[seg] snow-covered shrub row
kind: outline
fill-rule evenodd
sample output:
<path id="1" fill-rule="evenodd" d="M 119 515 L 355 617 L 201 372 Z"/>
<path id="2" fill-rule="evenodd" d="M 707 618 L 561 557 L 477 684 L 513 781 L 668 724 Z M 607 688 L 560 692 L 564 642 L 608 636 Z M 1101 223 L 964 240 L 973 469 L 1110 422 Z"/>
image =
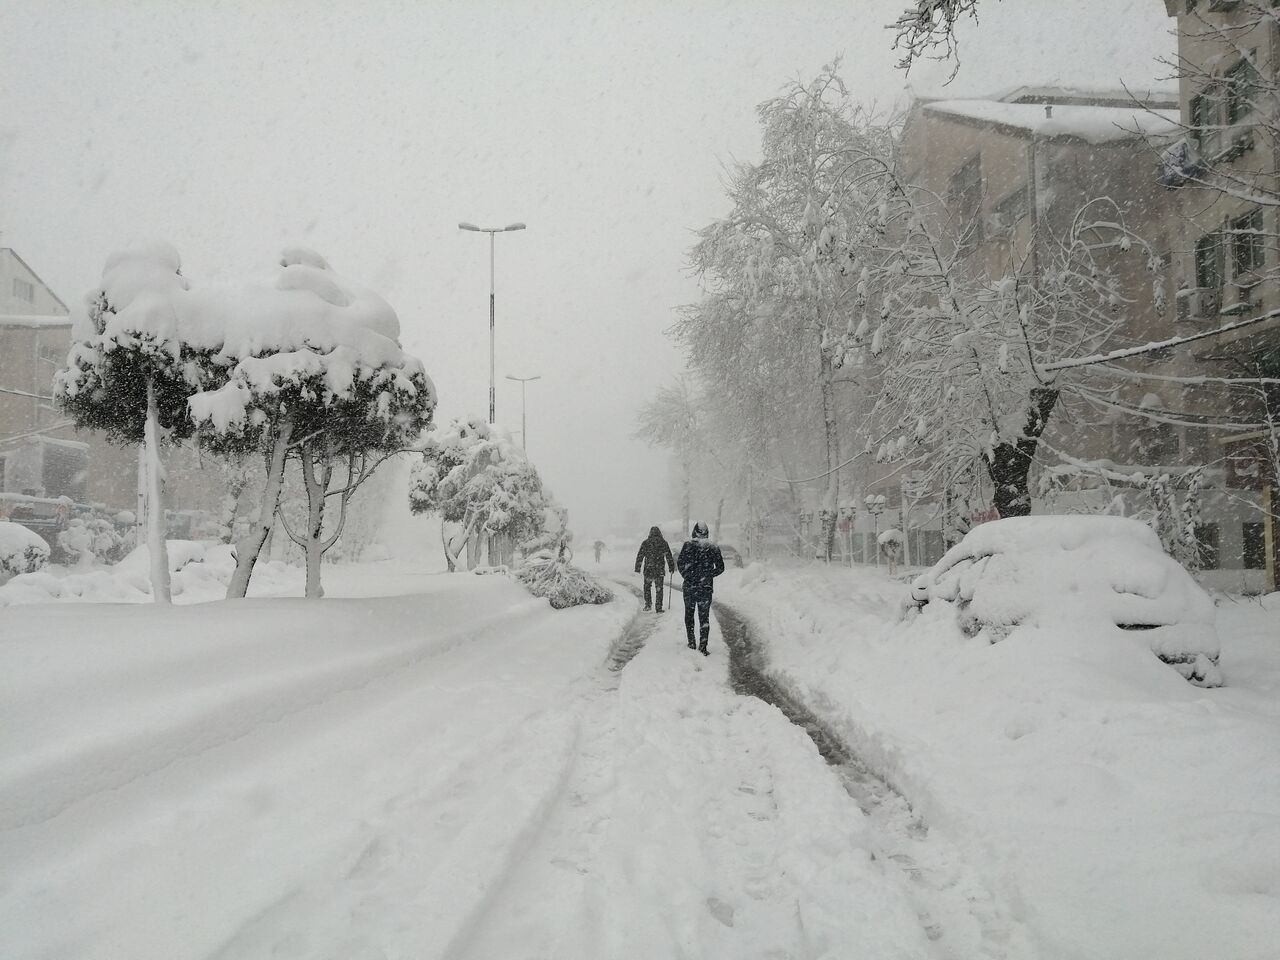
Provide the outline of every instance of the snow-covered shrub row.
<path id="1" fill-rule="evenodd" d="M 1217 667 L 1220 645 L 1215 625 L 1216 613 L 1212 599 L 1176 561 L 1165 553 L 1156 534 L 1146 525 L 1130 518 L 1090 516 L 1035 516 L 1007 518 L 979 525 L 913 584 L 913 595 L 918 604 L 937 603 L 953 609 L 959 628 L 968 636 L 984 635 L 994 643 L 1021 626 L 1041 627 L 1066 624 L 1124 641 L 1125 635 L 1145 641 L 1153 652 L 1194 684 L 1218 686 L 1222 679 Z"/>
<path id="2" fill-rule="evenodd" d="M 116 565 L 73 568 L 50 566 L 14 577 L 0 587 L 0 606 L 62 602 L 140 603 L 153 600 L 148 548 L 144 545 L 136 548 Z M 167 546 L 173 596 L 199 602 L 216 600 L 223 596 L 236 566 L 234 547 L 221 544 L 209 546 L 193 541 L 169 540 Z M 286 584 L 291 592 L 297 591 L 297 568 L 273 561 L 261 564 L 254 582 L 273 592 Z"/>
<path id="3" fill-rule="evenodd" d="M 50 552 L 47 543 L 36 533 L 23 525 L 6 520 L 0 520 L 0 580 L 40 570 L 48 563 Z"/>
<path id="4" fill-rule="evenodd" d="M 547 598 L 554 609 L 561 609 L 584 604 L 601 604 L 610 602 L 613 598 L 613 593 L 562 555 L 558 557 L 550 551 L 539 551 L 526 559 L 515 571 L 515 576 L 534 596 Z"/>

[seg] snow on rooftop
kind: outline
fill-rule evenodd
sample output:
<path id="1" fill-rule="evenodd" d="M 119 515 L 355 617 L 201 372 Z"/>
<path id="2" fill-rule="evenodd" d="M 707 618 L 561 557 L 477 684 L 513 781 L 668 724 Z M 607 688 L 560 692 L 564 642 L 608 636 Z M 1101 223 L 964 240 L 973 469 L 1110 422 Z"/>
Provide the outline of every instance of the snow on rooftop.
<path id="1" fill-rule="evenodd" d="M 51 327 L 67 327 L 72 325 L 72 318 L 67 315 L 22 315 L 0 314 L 0 327 L 19 327 L 28 328 Z"/>
<path id="2" fill-rule="evenodd" d="M 1171 68 L 1157 61 L 1176 57 L 1174 23 L 1158 0 L 1075 0 L 1071 3 L 1050 3 L 1039 0 L 1009 0 L 979 5 L 979 21 L 966 17 L 957 24 L 960 69 L 948 83 L 956 61 L 920 60 L 906 78 L 913 97 L 921 99 L 1002 99 L 1024 87 L 1054 87 L 1086 93 L 1113 94 L 1126 88 L 1139 97 L 1154 95 L 1176 96 L 1177 82 L 1169 78 Z"/>
<path id="3" fill-rule="evenodd" d="M 1177 110 L 1149 111 L 1134 107 L 1055 105 L 1049 116 L 1043 103 L 1005 103 L 997 100 L 942 100 L 928 103 L 924 109 L 931 112 L 950 114 L 1019 128 L 1038 136 L 1072 136 L 1097 144 L 1131 138 L 1138 135 L 1156 137 L 1174 135 L 1179 129 Z"/>

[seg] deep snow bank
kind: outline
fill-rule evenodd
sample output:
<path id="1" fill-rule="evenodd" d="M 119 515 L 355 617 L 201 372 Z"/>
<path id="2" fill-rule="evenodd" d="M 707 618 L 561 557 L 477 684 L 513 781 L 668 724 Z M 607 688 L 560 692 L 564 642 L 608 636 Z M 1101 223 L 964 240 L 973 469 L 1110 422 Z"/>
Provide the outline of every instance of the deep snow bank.
<path id="1" fill-rule="evenodd" d="M 1103 957 L 1262 958 L 1280 939 L 1280 667 L 1280 597 L 1232 606 L 1219 618 L 1226 689 L 1198 690 L 1152 656 L 1139 637 L 1123 644 L 1067 623 L 1047 624 L 995 644 L 960 634 L 954 616 L 938 611 L 901 623 L 909 590 L 867 569 L 754 567 L 726 579 L 718 595 L 750 617 L 766 646 L 770 673 L 813 706 L 979 866 L 1040 940 L 1044 955 L 1069 960 Z"/>

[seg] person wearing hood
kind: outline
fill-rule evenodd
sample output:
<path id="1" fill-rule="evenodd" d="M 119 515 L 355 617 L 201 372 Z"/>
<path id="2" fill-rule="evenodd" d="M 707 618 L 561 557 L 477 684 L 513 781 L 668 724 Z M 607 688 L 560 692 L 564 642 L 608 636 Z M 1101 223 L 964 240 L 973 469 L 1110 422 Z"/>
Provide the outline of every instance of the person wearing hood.
<path id="1" fill-rule="evenodd" d="M 694 626 L 696 609 L 699 621 L 699 640 L 696 648 L 705 655 L 710 655 L 707 647 L 710 628 L 709 618 L 713 594 L 713 579 L 725 571 L 725 565 L 720 548 L 709 540 L 709 532 L 705 523 L 699 522 L 694 525 L 691 539 L 685 542 L 680 552 L 676 565 L 683 578 L 683 593 L 685 609 L 685 624 L 689 649 L 695 649 Z"/>
<path id="2" fill-rule="evenodd" d="M 648 536 L 642 543 L 636 557 L 635 573 L 644 573 L 644 611 L 652 609 L 651 590 L 656 584 L 656 609 L 658 613 L 663 613 L 663 585 L 667 571 L 674 572 L 675 568 L 672 552 L 659 527 L 655 525 L 651 529 Z"/>

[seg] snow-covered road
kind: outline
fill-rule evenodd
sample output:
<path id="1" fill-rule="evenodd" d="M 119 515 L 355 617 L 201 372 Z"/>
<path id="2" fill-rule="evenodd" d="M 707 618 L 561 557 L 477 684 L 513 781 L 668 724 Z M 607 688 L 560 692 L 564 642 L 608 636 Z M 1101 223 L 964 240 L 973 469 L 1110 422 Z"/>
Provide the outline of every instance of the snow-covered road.
<path id="1" fill-rule="evenodd" d="M 709 660 L 686 649 L 678 613 L 635 621 L 647 641 L 622 671 L 610 668 L 610 647 L 637 611 L 626 592 L 606 607 L 554 612 L 502 577 L 401 577 L 402 597 L 360 597 L 374 588 L 347 575 L 347 599 L 253 601 L 180 607 L 65 605 L 6 609 L 0 656 L 0 956 L 68 960 L 295 957 L 306 958 L 961 957 L 976 945 L 961 926 L 939 932 L 918 884 L 884 850 L 883 826 L 864 815 L 805 734 L 774 708 L 729 690 L 725 649 L 716 629 Z"/>

